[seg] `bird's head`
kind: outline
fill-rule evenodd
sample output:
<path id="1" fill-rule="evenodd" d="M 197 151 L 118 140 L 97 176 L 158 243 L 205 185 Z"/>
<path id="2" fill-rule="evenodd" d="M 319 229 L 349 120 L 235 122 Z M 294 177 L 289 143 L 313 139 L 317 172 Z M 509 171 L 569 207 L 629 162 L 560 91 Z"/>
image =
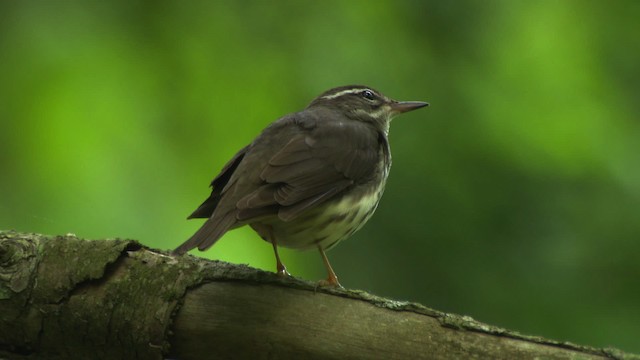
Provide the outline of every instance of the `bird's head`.
<path id="1" fill-rule="evenodd" d="M 350 85 L 331 89 L 325 92 L 312 101 L 308 107 L 308 109 L 315 107 L 325 107 L 336 110 L 344 114 L 348 118 L 353 120 L 371 123 L 382 130 L 387 133 L 391 119 L 396 115 L 430 105 L 428 103 L 417 101 L 399 101 L 391 99 L 374 89 L 370 87 L 359 85 Z"/>

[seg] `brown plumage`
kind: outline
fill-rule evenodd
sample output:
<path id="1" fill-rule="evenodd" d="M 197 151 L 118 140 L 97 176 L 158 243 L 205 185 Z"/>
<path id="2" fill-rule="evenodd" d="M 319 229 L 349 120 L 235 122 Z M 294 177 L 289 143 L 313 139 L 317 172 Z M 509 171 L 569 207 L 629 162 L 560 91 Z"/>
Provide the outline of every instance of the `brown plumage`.
<path id="1" fill-rule="evenodd" d="M 394 115 L 428 105 L 421 102 L 397 102 L 366 86 L 345 86 L 332 89 L 319 96 L 303 111 L 285 116 L 268 126 L 253 142 L 242 149 L 227 163 L 211 183 L 212 193 L 188 218 L 208 218 L 202 227 L 190 238 L 173 252 L 179 255 L 196 247 L 200 250 L 208 249 L 229 230 L 248 224 L 265 240 L 274 244 L 279 274 L 287 274 L 278 256 L 276 245 L 299 249 L 319 248 L 329 272 L 328 284 L 340 285 L 324 254 L 324 250 L 349 237 L 363 225 L 373 213 L 382 194 L 391 163 L 389 145 L 387 141 L 389 122 Z"/>

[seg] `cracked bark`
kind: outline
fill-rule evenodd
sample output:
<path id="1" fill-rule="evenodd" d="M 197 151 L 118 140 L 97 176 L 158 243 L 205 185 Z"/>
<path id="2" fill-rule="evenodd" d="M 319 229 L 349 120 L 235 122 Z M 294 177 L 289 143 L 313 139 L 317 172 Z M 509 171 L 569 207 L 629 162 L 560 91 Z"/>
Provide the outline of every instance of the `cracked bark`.
<path id="1" fill-rule="evenodd" d="M 331 359 L 455 359 L 464 358 L 493 359 L 605 359 L 640 359 L 615 349 L 597 349 L 524 335 L 477 322 L 471 318 L 435 311 L 418 304 L 388 300 L 361 291 L 336 289 L 314 289 L 316 284 L 296 279 L 284 279 L 273 274 L 245 266 L 205 260 L 191 256 L 173 257 L 164 252 L 149 249 L 132 240 L 111 239 L 87 242 L 72 235 L 52 237 L 29 233 L 0 232 L 0 357 L 5 358 L 182 359 L 227 358 L 273 359 L 278 358 Z"/>

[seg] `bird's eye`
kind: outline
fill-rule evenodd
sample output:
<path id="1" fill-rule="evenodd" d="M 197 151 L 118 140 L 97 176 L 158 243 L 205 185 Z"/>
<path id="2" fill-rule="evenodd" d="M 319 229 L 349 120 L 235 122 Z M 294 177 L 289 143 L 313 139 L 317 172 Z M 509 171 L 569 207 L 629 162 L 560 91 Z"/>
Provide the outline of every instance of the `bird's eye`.
<path id="1" fill-rule="evenodd" d="M 370 90 L 366 90 L 362 92 L 362 96 L 367 99 L 370 100 L 374 100 L 375 98 L 375 97 L 374 93 Z"/>

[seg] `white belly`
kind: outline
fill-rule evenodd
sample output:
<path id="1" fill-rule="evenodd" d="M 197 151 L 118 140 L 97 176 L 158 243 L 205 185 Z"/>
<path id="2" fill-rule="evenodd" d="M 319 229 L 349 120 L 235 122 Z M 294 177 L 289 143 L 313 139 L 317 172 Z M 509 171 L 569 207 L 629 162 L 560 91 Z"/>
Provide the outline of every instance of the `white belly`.
<path id="1" fill-rule="evenodd" d="M 378 191 L 371 192 L 357 200 L 357 196 L 347 196 L 335 202 L 329 202 L 300 216 L 289 222 L 284 222 L 280 220 L 265 221 L 264 224 L 270 226 L 278 246 L 304 250 L 320 246 L 324 249 L 329 249 L 339 242 L 348 238 L 361 228 L 370 218 L 376 209 L 382 194 L 383 183 Z"/>

